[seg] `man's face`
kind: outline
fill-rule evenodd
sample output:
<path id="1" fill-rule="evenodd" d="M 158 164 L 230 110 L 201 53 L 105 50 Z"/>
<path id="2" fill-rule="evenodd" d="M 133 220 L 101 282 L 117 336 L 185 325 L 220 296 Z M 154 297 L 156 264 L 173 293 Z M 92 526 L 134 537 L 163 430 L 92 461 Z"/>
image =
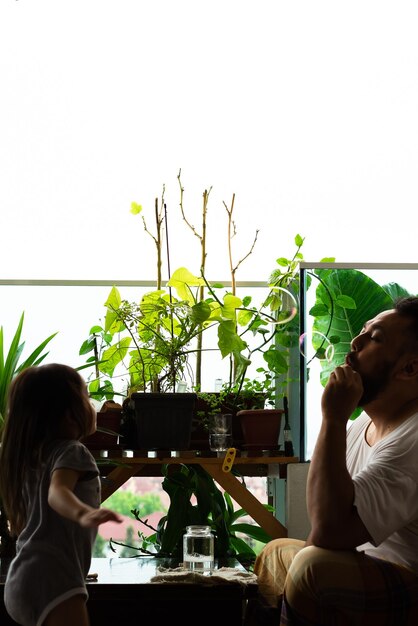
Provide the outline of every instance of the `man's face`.
<path id="1" fill-rule="evenodd" d="M 365 324 L 360 334 L 351 343 L 352 350 L 347 357 L 347 361 L 352 368 L 359 373 L 362 379 L 364 390 L 363 394 L 359 402 L 359 406 L 363 407 L 378 397 L 387 387 L 392 377 L 399 369 L 402 357 L 406 352 L 408 336 L 406 332 L 409 322 L 393 310 L 381 313 Z"/>

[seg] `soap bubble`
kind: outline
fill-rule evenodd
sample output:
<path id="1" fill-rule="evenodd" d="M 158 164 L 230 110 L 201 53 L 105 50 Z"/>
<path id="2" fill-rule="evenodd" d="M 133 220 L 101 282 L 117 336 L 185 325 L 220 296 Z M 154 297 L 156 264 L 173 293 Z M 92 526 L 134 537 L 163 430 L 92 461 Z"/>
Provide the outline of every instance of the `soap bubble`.
<path id="1" fill-rule="evenodd" d="M 328 338 L 322 333 L 318 331 L 311 331 L 311 333 L 306 332 L 301 335 L 299 339 L 299 349 L 301 354 L 307 361 L 309 363 L 315 358 L 321 361 L 332 362 L 335 353 L 334 346 Z"/>
<path id="2" fill-rule="evenodd" d="M 277 325 L 282 325 L 291 321 L 296 315 L 298 310 L 296 297 L 291 292 L 284 288 L 280 287 L 274 287 L 272 290 L 272 295 L 274 304 L 274 308 L 269 314 L 265 311 L 261 311 L 259 315 L 264 320 L 270 324 Z"/>

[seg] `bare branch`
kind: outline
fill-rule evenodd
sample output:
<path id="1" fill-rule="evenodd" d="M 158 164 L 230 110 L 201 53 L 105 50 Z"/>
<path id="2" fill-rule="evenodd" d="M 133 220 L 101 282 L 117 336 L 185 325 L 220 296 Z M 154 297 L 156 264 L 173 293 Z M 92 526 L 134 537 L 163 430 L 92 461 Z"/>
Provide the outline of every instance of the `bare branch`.
<path id="1" fill-rule="evenodd" d="M 245 256 L 241 258 L 235 266 L 233 270 L 234 272 L 235 273 L 241 264 L 251 255 L 253 251 L 258 238 L 259 231 L 257 228 L 254 238 L 253 242 L 249 251 Z"/>

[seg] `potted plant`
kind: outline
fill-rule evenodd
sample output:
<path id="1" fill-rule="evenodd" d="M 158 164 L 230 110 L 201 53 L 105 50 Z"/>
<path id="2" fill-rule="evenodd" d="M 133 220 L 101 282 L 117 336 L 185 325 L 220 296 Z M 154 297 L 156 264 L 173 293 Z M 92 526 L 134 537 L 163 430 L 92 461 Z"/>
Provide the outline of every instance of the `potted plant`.
<path id="1" fill-rule="evenodd" d="M 229 379 L 225 384 L 223 399 L 233 400 L 233 413 L 248 407 L 250 369 L 256 359 L 262 359 L 263 367 L 254 375 L 254 386 L 273 387 L 277 402 L 283 392 L 278 391 L 279 386 L 286 387 L 289 364 L 288 348 L 293 337 L 295 324 L 292 320 L 297 310 L 297 303 L 293 291 L 298 278 L 297 274 L 303 240 L 298 234 L 295 238 L 296 252 L 292 259 L 278 258 L 278 267 L 266 287 L 266 294 L 260 306 L 255 306 L 250 296 L 238 297 L 236 285 L 237 270 L 252 253 L 257 238 L 258 230 L 248 253 L 237 261 L 233 260 L 232 241 L 236 231 L 233 216 L 235 201 L 235 194 L 229 206 L 224 203 L 227 214 L 227 241 L 231 287 L 225 291 L 222 285 L 210 284 L 205 275 L 207 250 L 206 233 L 206 216 L 210 190 L 203 193 L 202 224 L 200 231 L 192 225 L 184 210 L 183 201 L 183 189 L 179 173 L 181 215 L 185 223 L 199 239 L 201 247 L 200 275 L 196 276 L 185 268 L 179 268 L 170 277 L 165 287 L 162 282 L 163 226 L 168 221 L 163 189 L 161 201 L 155 200 L 156 232 L 152 234 L 143 216 L 144 230 L 154 239 L 157 252 L 157 274 L 156 289 L 144 295 L 139 303 L 123 300 L 116 286 L 112 289 L 106 302 L 105 322 L 99 331 L 108 343 L 97 366 L 101 377 L 112 379 L 121 368 L 127 378 L 125 392 L 128 399 L 124 404 L 124 428 L 133 432 L 131 415 L 136 412 L 142 425 L 139 403 L 154 401 L 151 397 L 145 398 L 145 393 L 162 394 L 170 393 L 177 396 L 177 385 L 191 373 L 193 360 L 193 374 L 187 386 L 189 392 L 197 393 L 198 400 L 205 400 L 204 395 L 209 393 L 201 386 L 201 368 L 206 350 L 215 349 L 221 360 L 230 359 Z M 193 425 L 193 434 L 205 427 L 205 420 L 198 422 L 205 409 L 198 408 Z M 216 328 L 217 343 L 207 348 L 202 339 Z M 132 202 L 132 213 L 142 213 L 142 206 Z M 94 384 L 99 386 L 99 376 L 95 376 Z M 235 421 L 235 429 L 239 431 L 239 422 Z M 252 398 L 261 398 L 259 391 Z"/>
<path id="2" fill-rule="evenodd" d="M 22 362 L 20 362 L 25 345 L 21 338 L 24 320 L 24 312 L 22 312 L 16 330 L 9 347 L 7 354 L 5 354 L 4 335 L 3 326 L 0 327 L 0 434 L 3 425 L 7 402 L 7 397 L 10 384 L 16 375 L 28 367 L 39 365 L 47 356 L 49 352 L 43 352 L 49 342 L 55 337 L 57 333 L 52 334 L 46 339 Z"/>
<path id="3" fill-rule="evenodd" d="M 21 359 L 26 342 L 21 340 L 24 320 L 24 312 L 22 312 L 15 332 L 7 352 L 5 350 L 3 326 L 0 327 L 0 436 L 3 427 L 7 404 L 7 400 L 10 384 L 17 374 L 29 367 L 39 365 L 46 357 L 49 353 L 44 351 L 49 342 L 54 338 L 57 333 L 51 335 L 43 341 L 39 345 L 31 354 L 22 361 Z M 12 557 L 15 551 L 15 542 L 9 535 L 7 519 L 1 503 L 1 493 L 0 495 L 0 557 Z"/>
<path id="4" fill-rule="evenodd" d="M 272 538 L 257 525 L 238 521 L 247 514 L 243 509 L 235 510 L 231 499 L 228 493 L 220 491 L 212 477 L 198 465 L 163 466 L 163 488 L 170 496 L 170 504 L 167 513 L 159 521 L 157 528 L 150 527 L 147 519 L 143 519 L 140 510 L 135 509 L 131 512 L 139 523 L 152 529 L 154 533 L 147 537 L 138 529 L 139 546 L 127 546 L 138 550 L 139 554 L 164 558 L 169 557 L 182 561 L 182 539 L 187 525 L 195 524 L 211 526 L 215 539 L 215 557 L 219 559 L 234 557 L 247 567 L 251 567 L 254 562 L 256 554 L 249 541 L 244 539 L 243 535 L 254 541 L 265 543 Z M 127 545 L 110 539 L 111 548 L 115 551 L 114 545 L 125 546 Z M 265 505 L 268 510 L 273 511 L 271 506 Z"/>
<path id="5" fill-rule="evenodd" d="M 290 357 L 289 349 L 297 344 L 299 333 L 297 296 L 299 281 L 298 268 L 299 262 L 303 257 L 301 250 L 303 238 L 298 234 L 294 241 L 297 250 L 291 260 L 281 256 L 277 261 L 278 267 L 270 276 L 267 293 L 258 307 L 252 305 L 251 299 L 244 299 L 242 306 L 237 309 L 235 326 L 240 337 L 244 342 L 244 347 L 234 363 L 233 375 L 223 389 L 223 397 L 219 397 L 222 405 L 226 396 L 230 401 L 229 412 L 236 414 L 234 439 L 248 449 L 278 449 L 278 441 L 283 410 L 278 405 L 281 398 L 285 395 L 289 381 Z M 256 368 L 255 376 L 249 378 L 248 370 L 255 356 L 261 364 Z M 213 413 L 214 407 L 213 403 L 209 412 Z M 266 429 L 262 435 L 264 424 Z M 249 335 L 251 340 L 245 340 Z"/>
<path id="6" fill-rule="evenodd" d="M 103 353 L 110 345 L 113 337 L 99 325 L 95 325 L 90 330 L 88 338 L 84 340 L 79 350 L 79 354 L 87 357 L 86 364 L 76 369 L 81 370 L 93 367 L 95 371 L 87 378 L 89 395 L 97 406 L 97 425 L 96 432 L 83 439 L 83 443 L 92 450 L 116 450 L 121 447 L 120 441 L 122 414 L 122 402 L 126 395 L 114 389 L 112 378 L 104 375 L 99 368 L 103 358 Z"/>
<path id="7" fill-rule="evenodd" d="M 151 232 L 143 217 L 144 230 L 154 239 L 157 252 L 157 274 L 156 289 L 144 295 L 139 303 L 124 301 L 115 285 L 106 302 L 106 315 L 104 324 L 96 329 L 106 345 L 99 359 L 97 354 L 91 358 L 96 361 L 97 369 L 96 375 L 89 388 L 92 392 L 113 390 L 112 379 L 122 371 L 126 379 L 123 425 L 126 432 L 136 435 L 132 426 L 132 415 L 136 412 L 137 426 L 143 423 L 143 414 L 138 405 L 152 401 L 171 399 L 171 405 L 178 396 L 178 386 L 191 371 L 190 360 L 194 358 L 194 371 L 188 386 L 189 396 L 201 390 L 201 377 L 202 357 L 206 349 L 203 345 L 203 334 L 207 335 L 211 328 L 216 327 L 218 339 L 216 348 L 222 359 L 230 355 L 236 370 L 242 366 L 241 360 L 246 344 L 239 334 L 236 319 L 238 308 L 245 306 L 232 290 L 221 297 L 213 297 L 214 289 L 205 295 L 206 225 L 207 206 L 210 190 L 204 192 L 203 197 L 201 234 L 188 222 L 183 205 L 183 190 L 179 174 L 178 178 L 181 192 L 180 206 L 183 219 L 201 241 L 201 276 L 195 276 L 185 268 L 180 268 L 171 275 L 165 288 L 162 284 L 163 225 L 168 221 L 163 191 L 160 204 L 156 198 L 155 207 L 155 233 Z M 133 202 L 131 211 L 135 214 L 141 213 L 143 207 Z M 232 223 L 233 199 L 228 214 L 229 233 Z M 235 272 L 241 261 L 231 270 L 235 281 Z M 161 394 L 172 394 L 171 398 L 161 398 Z M 133 447 L 143 446 L 143 442 L 138 441 Z M 95 344 L 91 343 L 85 349 L 92 349 Z M 177 427 L 171 429 L 171 433 L 178 431 Z M 155 394 L 153 398 L 144 394 Z"/>
<path id="8" fill-rule="evenodd" d="M 237 261 L 233 259 L 232 242 L 236 232 L 233 216 L 235 203 L 235 194 L 229 206 L 224 203 L 227 214 L 227 243 L 231 286 L 226 291 L 222 285 L 210 283 L 206 277 L 206 260 L 207 254 L 206 225 L 209 191 L 203 192 L 202 221 L 200 232 L 187 216 L 183 204 L 183 189 L 179 172 L 180 206 L 183 221 L 199 240 L 201 247 L 200 272 L 198 277 L 184 267 L 175 270 L 164 287 L 162 279 L 163 251 L 163 228 L 168 221 L 163 189 L 161 200 L 155 199 L 155 233 L 151 232 L 138 204 L 133 202 L 131 209 L 134 214 L 141 214 L 145 231 L 154 240 L 157 253 L 157 274 L 156 289 L 144 295 L 139 303 L 123 300 L 116 286 L 112 289 L 106 302 L 106 315 L 104 325 L 98 329 L 107 343 L 97 367 L 102 383 L 97 375 L 93 383 L 103 390 L 103 377 L 110 391 L 111 381 L 121 370 L 125 378 L 125 393 L 128 400 L 124 401 L 123 426 L 135 434 L 130 415 L 140 412 L 135 406 L 139 401 L 150 403 L 151 397 L 145 398 L 145 393 L 177 395 L 178 385 L 193 371 L 193 375 L 187 385 L 188 392 L 197 394 L 198 402 L 213 393 L 202 389 L 201 380 L 202 363 L 206 350 L 216 349 L 221 360 L 230 359 L 229 378 L 225 384 L 219 404 L 228 399 L 228 412 L 236 413 L 240 409 L 248 409 L 249 385 L 270 389 L 277 405 L 285 393 L 290 377 L 290 350 L 298 343 L 299 333 L 297 312 L 298 282 L 298 270 L 303 239 L 299 234 L 295 238 L 296 251 L 292 258 L 280 257 L 266 285 L 266 294 L 258 306 L 253 304 L 251 297 L 237 295 L 236 276 L 241 264 L 250 257 L 257 239 L 258 230 L 247 254 Z M 207 415 L 207 410 L 199 407 L 195 416 L 192 433 L 205 427 L 205 416 L 199 424 L 199 417 Z M 216 329 L 217 343 L 207 348 L 202 339 L 207 336 Z M 169 268 L 169 242 L 167 241 L 167 264 Z M 235 420 L 235 429 L 239 432 L 239 421 Z M 256 367 L 256 360 L 261 361 L 261 366 Z M 258 392 L 253 398 L 261 398 Z"/>
<path id="9" fill-rule="evenodd" d="M 258 368 L 259 373 L 264 374 L 262 379 L 254 379 L 244 378 L 242 388 L 240 393 L 247 402 L 243 402 L 238 406 L 236 416 L 242 436 L 242 448 L 248 451 L 271 450 L 279 451 L 279 440 L 283 409 L 278 408 L 278 393 L 273 372 L 264 368 Z M 250 400 L 258 395 L 262 397 L 264 403 L 253 402 Z"/>
<path id="10" fill-rule="evenodd" d="M 189 445 L 191 422 L 196 396 L 193 392 L 179 393 L 178 387 L 190 374 L 190 356 L 201 353 L 197 343 L 202 334 L 215 326 L 218 330 L 218 346 L 224 356 L 237 352 L 245 346 L 230 322 L 239 300 L 226 294 L 222 300 L 209 298 L 204 300 L 198 299 L 198 293 L 205 279 L 194 276 L 185 268 L 180 268 L 173 273 L 166 289 L 158 289 L 144 294 L 139 303 L 123 301 L 117 287 L 113 287 L 106 302 L 106 314 L 104 331 L 113 341 L 103 353 L 99 366 L 100 372 L 111 377 L 119 365 L 125 363 L 124 369 L 128 375 L 130 406 L 137 418 L 138 443 L 133 447 L 150 449 L 154 448 L 171 449 L 186 449 Z M 147 430 L 156 425 L 160 443 L 153 443 Z M 153 412 L 149 421 L 145 422 L 145 407 Z M 166 436 L 161 426 L 161 419 L 165 419 L 168 428 Z M 186 425 L 184 436 L 180 435 L 182 425 Z M 157 400 L 164 403 L 164 407 L 155 405 Z M 188 407 L 190 420 L 184 419 Z M 189 388 L 194 386 L 190 380 Z"/>
<path id="11" fill-rule="evenodd" d="M 220 285 L 211 286 L 204 277 L 195 276 L 185 268 L 180 268 L 174 272 L 165 289 L 159 289 L 146 293 L 138 303 L 123 300 L 117 287 L 113 287 L 106 302 L 105 326 L 101 331 L 107 338 L 107 347 L 103 352 L 101 360 L 96 362 L 100 373 L 112 378 L 116 368 L 122 364 L 127 375 L 131 408 L 135 410 L 142 429 L 144 421 L 141 406 L 155 402 L 157 398 L 172 405 L 178 400 L 181 404 L 178 410 L 179 416 L 185 412 L 184 399 L 196 397 L 177 393 L 178 384 L 190 375 L 190 356 L 198 354 L 201 358 L 204 351 L 197 343 L 205 332 L 216 327 L 218 351 L 221 359 L 231 358 L 231 378 L 217 398 L 205 392 L 197 391 L 198 397 L 206 401 L 211 397 L 211 413 L 214 402 L 235 413 L 240 409 L 251 408 L 256 401 L 259 408 L 264 408 L 264 402 L 277 399 L 278 379 L 286 373 L 288 367 L 287 354 L 284 349 L 278 350 L 273 342 L 276 336 L 284 336 L 297 310 L 294 298 L 286 290 L 295 278 L 297 267 L 296 254 L 275 285 L 271 285 L 267 297 L 260 308 L 251 306 L 251 301 L 228 291 L 219 296 Z M 267 366 L 257 368 L 257 378 L 251 379 L 246 375 L 255 353 Z M 88 387 L 95 393 L 112 390 L 109 384 L 99 387 L 99 376 Z M 134 447 L 149 448 L 148 440 L 142 431 L 142 440 Z M 171 439 L 179 430 L 179 424 L 173 424 L 167 437 Z M 199 299 L 199 291 L 204 284 L 210 294 L 203 299 Z M 154 415 L 167 413 L 167 409 L 155 408 Z M 178 446 L 187 445 L 187 438 L 171 444 Z M 303 241 L 297 236 L 297 256 Z M 291 309 L 284 303 L 285 297 L 292 302 Z M 168 446 L 163 440 L 160 446 L 165 450 Z M 150 424 L 156 424 L 153 416 Z M 252 340 L 252 347 L 246 336 Z"/>

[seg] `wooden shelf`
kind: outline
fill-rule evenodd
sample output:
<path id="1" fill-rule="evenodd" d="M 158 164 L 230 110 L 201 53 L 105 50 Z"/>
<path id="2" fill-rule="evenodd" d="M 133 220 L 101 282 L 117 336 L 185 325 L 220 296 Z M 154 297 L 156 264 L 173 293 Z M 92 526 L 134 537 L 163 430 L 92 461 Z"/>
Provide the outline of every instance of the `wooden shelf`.
<path id="1" fill-rule="evenodd" d="M 126 457 L 121 455 L 120 451 L 113 453 L 109 450 L 109 455 L 105 458 L 96 450 L 95 455 L 96 459 L 101 461 L 100 466 L 107 469 L 104 473 L 102 488 L 102 502 L 106 499 L 130 478 L 137 476 L 153 476 L 156 469 L 166 464 L 197 464 L 207 471 L 218 484 L 273 538 L 287 536 L 287 530 L 264 505 L 248 490 L 243 482 L 231 471 L 223 470 L 224 457 L 202 456 L 197 456 L 192 453 L 182 453 L 182 456 L 168 456 L 154 457 L 140 456 Z M 290 463 L 296 463 L 300 460 L 296 457 L 272 456 L 241 456 L 237 454 L 232 467 L 242 476 L 254 475 L 250 471 L 256 467 L 264 473 L 256 475 L 271 475 L 270 469 L 276 467 L 285 467 Z"/>

